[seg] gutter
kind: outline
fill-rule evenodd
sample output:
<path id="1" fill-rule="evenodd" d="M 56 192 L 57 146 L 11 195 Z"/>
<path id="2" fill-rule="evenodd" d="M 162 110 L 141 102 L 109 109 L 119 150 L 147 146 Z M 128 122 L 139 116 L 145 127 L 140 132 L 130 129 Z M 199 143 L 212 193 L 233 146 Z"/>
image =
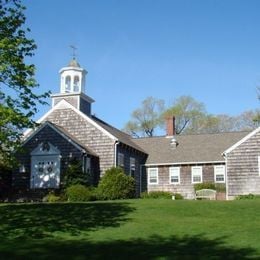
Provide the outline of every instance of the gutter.
<path id="1" fill-rule="evenodd" d="M 114 147 L 114 167 L 117 167 L 117 147 L 119 143 L 118 139 L 116 142 L 115 140 Z"/>

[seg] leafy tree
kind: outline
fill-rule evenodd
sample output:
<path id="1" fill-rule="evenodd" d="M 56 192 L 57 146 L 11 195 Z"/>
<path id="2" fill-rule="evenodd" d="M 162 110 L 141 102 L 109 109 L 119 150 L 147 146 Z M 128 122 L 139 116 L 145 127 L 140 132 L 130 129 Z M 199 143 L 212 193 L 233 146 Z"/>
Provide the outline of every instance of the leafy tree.
<path id="1" fill-rule="evenodd" d="M 206 110 L 204 104 L 195 100 L 195 99 L 190 96 L 181 96 L 174 101 L 173 105 L 169 108 L 163 113 L 163 117 L 174 116 L 175 116 L 175 128 L 176 134 L 180 134 L 184 132 L 196 132 L 198 126 L 197 123 L 198 122 L 203 119 L 205 120 L 206 112 Z"/>
<path id="2" fill-rule="evenodd" d="M 162 123 L 161 114 L 164 108 L 164 101 L 160 99 L 157 99 L 153 97 L 149 97 L 144 100 L 143 101 L 141 107 L 133 111 L 133 112 L 131 116 L 131 120 L 125 125 L 124 130 L 133 136 L 137 137 L 144 136 L 152 137 L 155 133 L 155 129 Z"/>
<path id="3" fill-rule="evenodd" d="M 0 119 L 0 160 L 5 162 L 11 159 L 14 151 L 20 144 L 23 129 L 34 126 L 32 118 L 37 111 L 37 104 L 45 104 L 44 100 L 50 93 L 46 93 L 38 95 L 34 92 L 38 85 L 34 79 L 35 71 L 35 66 L 32 64 L 27 64 L 28 58 L 33 56 L 36 45 L 33 39 L 28 39 L 26 35 L 30 30 L 24 27 L 26 19 L 24 13 L 25 7 L 21 4 L 21 0 L 0 0 Z"/>

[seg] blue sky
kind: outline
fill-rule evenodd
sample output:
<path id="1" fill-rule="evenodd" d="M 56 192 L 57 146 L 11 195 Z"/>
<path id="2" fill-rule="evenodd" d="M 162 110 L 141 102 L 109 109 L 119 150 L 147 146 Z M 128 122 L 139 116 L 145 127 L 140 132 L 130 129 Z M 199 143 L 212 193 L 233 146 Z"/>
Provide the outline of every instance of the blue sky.
<path id="1" fill-rule="evenodd" d="M 256 91 L 256 87 L 260 85 L 260 1 L 256 0 L 178 0 L 91 0 L 41 0 L 33 1 L 25 0 L 27 25 L 31 30 L 30 37 L 34 39 L 38 46 L 34 56 L 30 61 L 36 65 L 37 69 L 36 77 L 40 85 L 40 91 L 51 90 L 53 94 L 59 92 L 59 69 L 68 64 L 72 57 L 69 46 L 73 44 L 77 47 L 77 58 L 80 64 L 88 71 L 86 87 L 86 94 L 97 100 L 93 106 L 93 112 L 102 119 L 121 129 L 129 119 L 132 111 L 137 108 L 146 97 L 151 96 L 164 99 L 167 105 L 171 104 L 174 99 L 184 95 L 190 95 L 199 101 L 204 103 L 209 113 L 236 115 L 246 110 L 259 108 Z M 50 107 L 40 107 L 37 119 L 47 111 Z"/>

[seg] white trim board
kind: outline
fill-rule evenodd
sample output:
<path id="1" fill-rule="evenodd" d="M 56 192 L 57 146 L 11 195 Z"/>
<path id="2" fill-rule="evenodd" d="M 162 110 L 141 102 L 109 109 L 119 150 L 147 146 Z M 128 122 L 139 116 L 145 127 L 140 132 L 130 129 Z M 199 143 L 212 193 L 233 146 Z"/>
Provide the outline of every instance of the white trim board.
<path id="1" fill-rule="evenodd" d="M 224 157 L 225 156 L 229 153 L 231 152 L 243 143 L 249 139 L 253 136 L 260 131 L 260 127 L 258 127 L 239 141 L 223 152 Z"/>
<path id="2" fill-rule="evenodd" d="M 144 164 L 144 166 L 148 167 L 152 166 L 150 167 L 159 166 L 166 166 L 183 165 L 190 165 L 207 164 L 220 164 L 225 163 L 225 160 L 221 161 L 207 161 L 195 162 L 197 161 L 193 162 L 183 162 L 167 163 L 161 163 L 155 164 L 157 163 L 151 164 Z"/>
<path id="3" fill-rule="evenodd" d="M 56 110 L 60 109 L 64 109 L 66 108 L 71 109 L 76 113 L 102 132 L 114 141 L 118 141 L 118 139 L 106 130 L 99 125 L 93 120 L 89 117 L 80 111 L 65 100 L 63 99 L 38 120 L 37 121 L 38 124 L 42 123 L 48 116 Z M 27 129 L 23 134 L 26 139 L 26 136 L 30 134 L 31 131 L 33 131 L 33 129 Z"/>
<path id="4" fill-rule="evenodd" d="M 50 127 L 60 135 L 66 140 L 79 150 L 84 153 L 87 153 L 87 151 L 81 147 L 74 141 L 67 136 L 62 132 L 50 123 L 51 122 L 46 121 L 45 123 L 41 125 L 21 144 L 24 145 L 30 140 L 40 131 L 47 125 Z"/>

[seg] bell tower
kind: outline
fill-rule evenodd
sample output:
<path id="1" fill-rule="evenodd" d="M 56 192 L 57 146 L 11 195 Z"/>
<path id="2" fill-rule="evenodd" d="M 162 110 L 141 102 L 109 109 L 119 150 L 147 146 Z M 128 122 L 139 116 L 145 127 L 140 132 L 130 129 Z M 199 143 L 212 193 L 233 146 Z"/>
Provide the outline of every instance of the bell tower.
<path id="1" fill-rule="evenodd" d="M 85 79 L 88 72 L 80 66 L 75 57 L 75 54 L 73 54 L 73 58 L 66 67 L 61 68 L 59 72 L 60 76 L 60 93 L 51 95 L 52 101 L 52 107 L 59 103 L 63 99 L 78 109 L 82 112 L 89 116 L 91 115 L 91 105 L 94 101 L 93 99 L 85 94 Z"/>
<path id="2" fill-rule="evenodd" d="M 85 93 L 85 78 L 87 74 L 86 70 L 80 67 L 79 63 L 76 60 L 74 56 L 73 58 L 68 65 L 69 66 L 64 67 L 59 71 L 61 80 L 60 81 L 60 93 Z"/>

